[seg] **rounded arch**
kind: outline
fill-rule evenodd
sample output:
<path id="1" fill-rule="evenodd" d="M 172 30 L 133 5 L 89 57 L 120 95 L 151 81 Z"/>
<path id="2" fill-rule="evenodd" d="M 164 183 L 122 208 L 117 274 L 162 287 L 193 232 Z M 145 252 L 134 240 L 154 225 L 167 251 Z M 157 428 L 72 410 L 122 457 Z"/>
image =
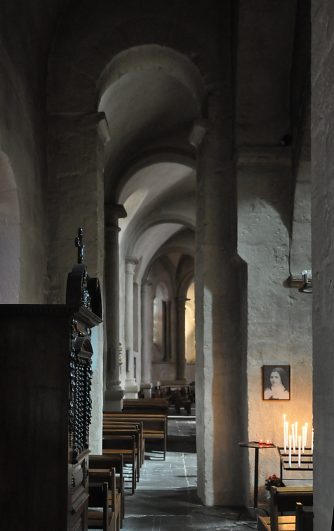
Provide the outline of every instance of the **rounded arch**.
<path id="1" fill-rule="evenodd" d="M 197 68 L 187 56 L 169 47 L 153 44 L 147 44 L 126 49 L 114 57 L 105 69 L 99 84 L 100 88 L 98 111 L 105 115 L 111 141 L 105 145 L 105 190 L 108 198 L 119 191 L 118 183 L 132 159 L 137 156 L 151 144 L 155 145 L 159 140 L 172 135 L 174 139 L 169 138 L 169 142 L 177 147 L 180 142 L 180 129 L 190 127 L 194 120 L 201 117 L 205 93 L 204 82 Z"/>
<path id="2" fill-rule="evenodd" d="M 5 153 L 0 151 L 0 268 L 1 272 L 0 283 L 0 303 L 19 303 L 20 297 L 20 213 L 18 195 L 15 176 L 9 158 Z"/>
<path id="3" fill-rule="evenodd" d="M 111 86 L 125 76 L 140 72 L 146 76 L 152 73 L 156 76 L 164 72 L 166 76 L 173 78 L 183 85 L 194 100 L 199 112 L 202 107 L 205 93 L 203 79 L 198 69 L 192 61 L 184 54 L 172 48 L 156 44 L 142 44 L 142 45 L 131 47 L 122 51 L 113 58 L 103 71 L 97 84 L 99 96 L 99 108 L 102 104 L 102 102 Z"/>
<path id="4" fill-rule="evenodd" d="M 132 158 L 127 168 L 123 173 L 118 181 L 115 193 L 115 198 L 117 203 L 123 203 L 127 198 L 130 193 L 128 190 L 131 189 L 131 182 L 136 176 L 150 167 L 153 167 L 160 164 L 167 164 L 183 166 L 193 172 L 196 170 L 196 160 L 195 153 L 191 150 L 186 152 L 174 147 L 172 147 L 167 151 L 160 146 L 155 149 L 151 150 L 147 153 L 143 153 L 134 160 Z"/>

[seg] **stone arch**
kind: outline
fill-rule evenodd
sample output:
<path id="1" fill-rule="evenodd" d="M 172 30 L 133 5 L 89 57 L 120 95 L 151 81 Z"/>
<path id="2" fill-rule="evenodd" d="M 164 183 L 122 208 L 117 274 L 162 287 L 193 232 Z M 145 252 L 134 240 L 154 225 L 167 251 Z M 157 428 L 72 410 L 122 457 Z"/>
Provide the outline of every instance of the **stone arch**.
<path id="1" fill-rule="evenodd" d="M 20 303 L 20 213 L 18 195 L 15 176 L 9 158 L 5 153 L 0 151 L 0 268 L 1 272 L 0 283 L 0 301 L 2 304 L 7 303 Z"/>
<path id="2" fill-rule="evenodd" d="M 157 75 L 164 71 L 168 77 L 172 77 L 188 89 L 200 111 L 202 107 L 204 96 L 204 87 L 202 78 L 198 69 L 184 54 L 169 47 L 156 44 L 143 44 L 138 46 L 128 48 L 115 56 L 105 68 L 101 75 L 97 85 L 99 96 L 99 106 L 109 88 L 123 77 L 131 74 L 135 72 L 141 72 L 145 74 L 152 72 Z"/>
<path id="3" fill-rule="evenodd" d="M 110 141 L 105 147 L 105 191 L 108 201 L 113 195 L 113 200 L 117 200 L 114 194 L 121 195 L 119 182 L 124 180 L 123 175 L 128 173 L 129 161 L 136 160 L 143 150 L 147 151 L 151 143 L 156 150 L 157 139 L 168 139 L 170 151 L 175 144 L 175 152 L 179 151 L 181 157 L 185 158 L 187 150 L 191 152 L 186 138 L 182 140 L 180 131 L 189 130 L 194 121 L 201 117 L 205 93 L 204 83 L 199 71 L 189 58 L 183 54 L 169 47 L 153 44 L 130 47 L 112 58 L 102 74 L 98 84 L 99 92 L 98 111 L 104 113 Z"/>

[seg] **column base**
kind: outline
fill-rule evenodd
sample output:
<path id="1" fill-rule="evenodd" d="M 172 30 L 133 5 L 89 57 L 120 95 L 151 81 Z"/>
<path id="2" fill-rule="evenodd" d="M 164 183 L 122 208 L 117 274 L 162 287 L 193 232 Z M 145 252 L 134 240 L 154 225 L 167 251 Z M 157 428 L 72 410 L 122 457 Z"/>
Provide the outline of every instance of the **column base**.
<path id="1" fill-rule="evenodd" d="M 152 384 L 150 383 L 142 383 L 140 386 L 140 390 L 141 390 L 144 396 L 144 398 L 151 398 L 152 396 Z"/>
<path id="2" fill-rule="evenodd" d="M 105 391 L 104 400 L 104 411 L 107 412 L 118 412 L 122 411 L 123 407 L 123 403 L 124 391 L 121 389 L 108 389 Z"/>
<path id="3" fill-rule="evenodd" d="M 129 380 L 126 380 L 125 384 L 124 397 L 125 398 L 138 398 L 138 395 L 139 387 L 135 380 L 133 379 Z"/>

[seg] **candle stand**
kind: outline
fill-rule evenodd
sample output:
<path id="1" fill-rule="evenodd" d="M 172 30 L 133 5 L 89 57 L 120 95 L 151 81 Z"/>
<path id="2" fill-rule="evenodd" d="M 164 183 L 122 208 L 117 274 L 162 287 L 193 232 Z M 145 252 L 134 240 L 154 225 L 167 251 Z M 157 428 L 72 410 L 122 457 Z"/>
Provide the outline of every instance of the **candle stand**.
<path id="1" fill-rule="evenodd" d="M 267 443 L 261 442 L 252 441 L 248 442 L 240 442 L 239 447 L 254 448 L 255 452 L 255 456 L 254 477 L 254 504 L 253 506 L 256 510 L 258 506 L 258 483 L 259 461 L 259 449 L 271 449 L 277 447 L 272 443 Z"/>
<path id="2" fill-rule="evenodd" d="M 283 482 L 283 473 L 288 471 L 303 472 L 311 472 L 312 476 L 311 478 L 304 478 L 312 480 L 313 478 L 313 451 L 309 448 L 305 448 L 300 457 L 300 467 L 298 461 L 298 451 L 291 452 L 291 466 L 289 460 L 289 452 L 288 448 L 286 451 L 281 447 L 277 447 L 280 459 L 280 477 Z M 299 478 L 292 477 L 286 478 L 285 476 L 285 480 L 301 479 Z"/>

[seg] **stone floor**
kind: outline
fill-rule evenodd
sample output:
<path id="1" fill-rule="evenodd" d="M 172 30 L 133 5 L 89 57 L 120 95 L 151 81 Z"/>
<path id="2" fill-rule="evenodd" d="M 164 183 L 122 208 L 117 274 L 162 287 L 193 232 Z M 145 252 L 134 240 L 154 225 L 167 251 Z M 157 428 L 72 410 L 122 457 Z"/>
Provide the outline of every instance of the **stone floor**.
<path id="1" fill-rule="evenodd" d="M 141 477 L 134 496 L 126 496 L 126 517 L 124 522 L 123 531 L 179 531 L 201 530 L 220 531 L 228 530 L 239 531 L 245 531 L 251 529 L 256 529 L 256 522 L 245 519 L 245 515 L 235 510 L 221 507 L 209 508 L 202 505 L 196 494 L 197 469 L 196 465 L 195 432 L 195 420 L 188 417 L 184 419 L 180 418 L 169 419 L 169 428 L 168 449 L 166 461 L 162 461 L 158 452 L 150 452 L 141 471 Z"/>

